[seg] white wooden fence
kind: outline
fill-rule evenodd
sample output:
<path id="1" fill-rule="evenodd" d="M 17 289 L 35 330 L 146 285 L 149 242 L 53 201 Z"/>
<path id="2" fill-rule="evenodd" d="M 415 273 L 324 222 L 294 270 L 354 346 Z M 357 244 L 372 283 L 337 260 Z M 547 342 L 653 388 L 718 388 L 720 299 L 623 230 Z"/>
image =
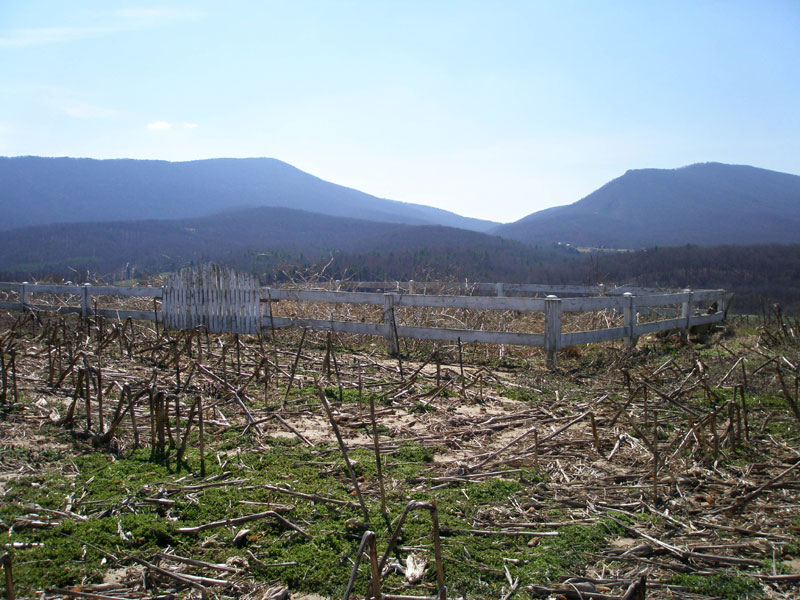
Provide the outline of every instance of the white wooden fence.
<path id="1" fill-rule="evenodd" d="M 259 323 L 255 331 L 292 327 L 381 336 L 386 339 L 389 353 L 397 353 L 399 339 L 406 338 L 544 347 L 550 367 L 555 366 L 558 352 L 562 347 L 621 339 L 629 346 L 634 346 L 639 336 L 661 331 L 680 330 L 688 334 L 689 328 L 723 321 L 732 295 L 724 290 L 686 290 L 675 293 L 637 293 L 633 290 L 620 295 L 585 297 L 572 296 L 595 288 L 576 286 L 535 286 L 538 293 L 548 293 L 546 298 L 495 296 L 433 295 L 396 292 L 352 292 L 312 289 L 259 288 L 261 311 L 246 318 Z M 191 320 L 187 316 L 174 318 L 169 315 L 172 305 L 165 288 L 142 288 L 83 285 L 75 286 L 0 283 L 0 291 L 16 292 L 19 296 L 18 302 L 0 302 L 0 309 L 55 310 L 64 313 L 78 313 L 85 317 L 93 315 L 122 319 L 126 318 L 163 321 L 172 327 L 203 325 L 210 326 L 210 322 Z M 407 326 L 397 322 L 395 309 L 402 306 L 483 310 L 495 310 L 545 313 L 544 333 L 532 333 Z M 273 315 L 272 305 L 281 301 L 373 305 L 383 306 L 383 319 L 380 323 L 280 317 Z M 623 326 L 567 333 L 562 331 L 562 314 L 569 312 L 586 312 L 612 309 L 624 315 Z M 93 309 L 91 303 L 92 296 L 109 296 L 167 298 L 164 307 L 167 317 L 155 306 L 153 311 Z M 44 293 L 73 296 L 80 299 L 80 305 L 57 307 L 32 303 L 33 296 Z M 680 307 L 679 316 L 639 323 L 639 315 L 658 307 Z M 481 284 L 495 291 L 509 284 Z M 235 320 L 222 320 L 221 330 L 235 331 L 224 327 Z M 381 289 L 403 289 L 393 283 L 388 283 Z M 237 317 L 237 323 L 247 319 Z"/>

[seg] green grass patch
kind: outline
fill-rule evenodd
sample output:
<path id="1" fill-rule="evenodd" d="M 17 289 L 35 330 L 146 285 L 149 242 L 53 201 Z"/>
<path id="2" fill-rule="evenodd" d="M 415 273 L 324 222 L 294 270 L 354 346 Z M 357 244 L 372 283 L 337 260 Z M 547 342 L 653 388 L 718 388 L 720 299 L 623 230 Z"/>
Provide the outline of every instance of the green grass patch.
<path id="1" fill-rule="evenodd" d="M 702 594 L 708 596 L 733 600 L 764 598 L 760 583 L 753 579 L 738 574 L 726 573 L 716 573 L 711 575 L 679 574 L 672 578 L 670 583 L 687 588 L 691 593 Z"/>

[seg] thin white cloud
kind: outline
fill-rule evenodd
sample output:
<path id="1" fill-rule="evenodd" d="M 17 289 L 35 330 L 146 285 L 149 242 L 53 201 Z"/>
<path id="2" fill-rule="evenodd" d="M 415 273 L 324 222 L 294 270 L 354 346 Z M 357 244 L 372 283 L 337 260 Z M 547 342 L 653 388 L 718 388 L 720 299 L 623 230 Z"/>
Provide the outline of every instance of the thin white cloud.
<path id="1" fill-rule="evenodd" d="M 183 124 L 186 129 L 195 129 L 199 126 L 198 125 L 197 123 L 185 122 Z"/>
<path id="2" fill-rule="evenodd" d="M 171 129 L 172 125 L 168 122 L 164 121 L 158 121 L 152 122 L 147 124 L 147 129 L 153 131 L 162 131 Z"/>

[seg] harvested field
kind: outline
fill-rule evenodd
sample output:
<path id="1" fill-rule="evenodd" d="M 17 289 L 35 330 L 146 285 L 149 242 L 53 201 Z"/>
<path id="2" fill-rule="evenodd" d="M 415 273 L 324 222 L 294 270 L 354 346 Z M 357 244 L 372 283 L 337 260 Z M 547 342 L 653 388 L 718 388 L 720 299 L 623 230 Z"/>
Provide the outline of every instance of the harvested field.
<path id="1" fill-rule="evenodd" d="M 432 516 L 438 519 L 442 576 L 449 598 L 640 598 L 639 581 L 646 576 L 646 598 L 796 598 L 800 572 L 800 417 L 798 403 L 800 352 L 797 325 L 777 316 L 770 324 L 738 319 L 701 341 L 682 342 L 678 336 L 641 339 L 638 348 L 624 352 L 620 343 L 565 349 L 555 372 L 546 370 L 540 349 L 410 343 L 399 360 L 386 357 L 381 339 L 280 330 L 267 339 L 192 331 L 166 332 L 156 324 L 16 313 L 0 316 L 0 350 L 3 378 L 0 393 L 0 535 L 18 598 L 279 598 L 365 596 L 370 586 L 370 560 L 365 557 L 354 572 L 365 531 L 374 531 L 382 595 L 435 597 L 440 593 Z M 604 320 L 615 317 L 597 313 L 584 318 Z"/>

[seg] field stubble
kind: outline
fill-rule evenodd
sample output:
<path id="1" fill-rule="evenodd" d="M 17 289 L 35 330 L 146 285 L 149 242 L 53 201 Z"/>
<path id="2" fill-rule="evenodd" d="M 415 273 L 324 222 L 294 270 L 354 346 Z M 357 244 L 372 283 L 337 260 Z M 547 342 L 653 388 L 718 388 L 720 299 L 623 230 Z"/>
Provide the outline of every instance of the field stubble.
<path id="1" fill-rule="evenodd" d="M 444 579 L 449 597 L 500 598 L 520 597 L 619 598 L 645 574 L 648 598 L 790 598 L 800 577 L 800 414 L 797 409 L 799 351 L 795 323 L 737 320 L 702 342 L 683 343 L 678 337 L 644 338 L 632 352 L 610 343 L 562 352 L 558 371 L 545 370 L 540 349 L 408 342 L 398 360 L 386 357 L 382 339 L 281 330 L 260 338 L 210 335 L 203 330 L 167 332 L 153 324 L 30 314 L 6 315 L 0 321 L 3 384 L 0 400 L 0 531 L 19 597 L 167 598 L 203 596 L 265 598 L 317 593 L 329 598 L 344 595 L 364 532 L 374 530 L 379 557 L 409 502 L 436 503 L 440 528 Z M 382 570 L 381 591 L 388 594 L 437 596 L 437 574 L 430 514 L 410 512 Z M 504 319 L 536 317 L 432 311 L 420 321 L 498 329 Z M 369 587 L 370 560 L 362 560 L 354 581 L 353 597 L 363 597 Z M 594 312 L 569 327 L 607 326 L 616 316 Z M 359 318 L 350 307 L 344 317 Z"/>

